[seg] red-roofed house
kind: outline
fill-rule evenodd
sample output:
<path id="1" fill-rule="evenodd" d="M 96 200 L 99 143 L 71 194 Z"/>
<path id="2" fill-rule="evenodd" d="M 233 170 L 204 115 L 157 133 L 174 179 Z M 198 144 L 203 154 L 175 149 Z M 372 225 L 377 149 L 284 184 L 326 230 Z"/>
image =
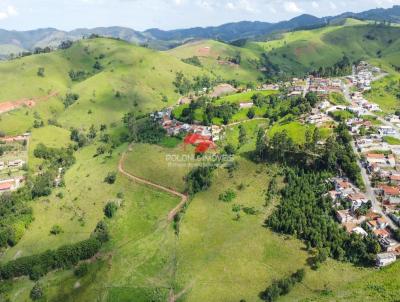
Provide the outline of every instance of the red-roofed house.
<path id="1" fill-rule="evenodd" d="M 382 185 L 381 184 L 380 189 L 383 195 L 383 198 L 391 204 L 400 204 L 400 191 L 398 187 L 395 187 L 386 185 Z"/>

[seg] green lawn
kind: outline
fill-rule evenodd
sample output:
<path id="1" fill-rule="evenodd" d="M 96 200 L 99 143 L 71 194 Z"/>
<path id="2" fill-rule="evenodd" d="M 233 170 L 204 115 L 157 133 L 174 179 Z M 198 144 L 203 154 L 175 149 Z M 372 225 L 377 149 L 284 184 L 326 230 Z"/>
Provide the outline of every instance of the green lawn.
<path id="1" fill-rule="evenodd" d="M 393 137 L 389 136 L 385 136 L 384 138 L 383 136 L 383 140 L 387 143 L 391 145 L 400 145 L 400 139 Z"/>
<path id="2" fill-rule="evenodd" d="M 366 98 L 370 101 L 378 104 L 382 110 L 386 113 L 392 113 L 400 108 L 400 100 L 396 96 L 396 92 L 387 87 L 396 87 L 396 83 L 400 78 L 398 74 L 394 75 L 391 75 L 373 83 L 371 91 L 365 94 Z"/>

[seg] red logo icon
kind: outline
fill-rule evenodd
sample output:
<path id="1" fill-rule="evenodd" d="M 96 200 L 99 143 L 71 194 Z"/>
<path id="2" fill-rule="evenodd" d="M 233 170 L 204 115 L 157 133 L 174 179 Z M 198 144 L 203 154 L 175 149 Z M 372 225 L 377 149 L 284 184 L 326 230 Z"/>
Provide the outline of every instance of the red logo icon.
<path id="1" fill-rule="evenodd" d="M 215 144 L 209 136 L 204 136 L 200 134 L 192 133 L 193 134 L 188 134 L 184 139 L 184 146 L 189 145 L 191 145 L 196 146 L 195 151 L 196 154 L 200 153 L 202 154 L 206 152 L 211 149 L 213 150 L 217 149 Z"/>

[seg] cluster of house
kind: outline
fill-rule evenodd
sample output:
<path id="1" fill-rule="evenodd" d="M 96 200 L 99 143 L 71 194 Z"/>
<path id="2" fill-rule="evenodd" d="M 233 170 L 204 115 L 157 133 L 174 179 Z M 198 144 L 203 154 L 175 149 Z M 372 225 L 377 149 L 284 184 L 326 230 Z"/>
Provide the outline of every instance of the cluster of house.
<path id="1" fill-rule="evenodd" d="M 4 176 L 0 178 L 0 194 L 5 192 L 17 190 L 21 186 L 23 185 L 25 177 L 21 176 L 14 176 L 8 172 L 10 171 L 21 170 L 27 161 L 21 158 L 9 159 L 10 158 L 5 159 L 8 154 L 4 154 L 0 159 L 0 173 L 7 176 L 4 180 Z M 0 137 L 1 144 L 10 144 L 27 142 L 29 138 L 30 134 L 26 133 L 18 136 L 12 136 Z"/>
<path id="2" fill-rule="evenodd" d="M 361 91 L 367 91 L 371 89 L 371 83 L 373 80 L 373 73 L 381 73 L 380 68 L 372 66 L 368 63 L 363 61 L 361 61 L 357 66 L 353 68 L 353 73 L 352 75 L 347 77 L 353 85 L 359 89 Z"/>
<path id="3" fill-rule="evenodd" d="M 0 137 L 0 142 L 4 143 L 21 142 L 28 140 L 30 136 L 30 133 L 24 133 L 26 134 L 15 136 L 10 136 Z"/>
<path id="4" fill-rule="evenodd" d="M 19 159 L 15 159 L 17 160 L 1 161 L 0 162 L 0 171 L 6 169 L 20 169 L 24 166 L 25 162 L 26 161 Z"/>
<path id="5" fill-rule="evenodd" d="M 315 92 L 318 96 L 325 97 L 323 96 L 328 96 L 330 92 L 341 92 L 342 90 L 342 82 L 340 79 L 332 78 L 324 78 L 314 77 L 310 76 L 308 80 L 309 82 L 308 92 Z"/>
<path id="6" fill-rule="evenodd" d="M 333 119 L 322 110 L 326 108 L 326 106 L 325 102 L 327 102 L 329 107 L 330 103 L 326 101 L 324 101 L 317 107 L 319 108 L 313 108 L 310 114 L 307 116 L 305 121 L 310 124 L 316 125 L 317 126 L 321 126 L 334 121 L 333 120 Z"/>
<path id="7" fill-rule="evenodd" d="M 199 134 L 203 137 L 207 137 L 214 142 L 219 140 L 223 134 L 223 128 L 219 126 L 215 125 L 210 126 L 206 126 L 195 124 L 191 124 L 183 123 L 175 119 L 171 118 L 172 108 L 166 108 L 168 109 L 151 114 L 151 117 L 161 125 L 166 131 L 168 135 L 173 136 L 177 136 L 190 133 Z"/>
<path id="8" fill-rule="evenodd" d="M 0 180 L 0 193 L 17 190 L 23 183 L 24 181 L 24 177 L 14 177 L 12 178 L 7 179 L 3 180 Z"/>
<path id="9" fill-rule="evenodd" d="M 333 182 L 335 189 L 329 193 L 333 201 L 333 206 L 339 208 L 342 206 L 343 202 L 349 203 L 350 207 L 345 209 L 336 209 L 336 216 L 338 220 L 343 226 L 348 233 L 355 233 L 361 236 L 366 236 L 370 233 L 372 233 L 381 246 L 384 252 L 377 255 L 376 261 L 376 265 L 380 267 L 384 266 L 396 261 L 396 257 L 400 257 L 400 243 L 395 240 L 392 236 L 388 220 L 380 214 L 376 213 L 369 209 L 364 213 L 357 211 L 362 207 L 370 202 L 362 192 L 347 180 L 342 178 L 333 178 Z"/>

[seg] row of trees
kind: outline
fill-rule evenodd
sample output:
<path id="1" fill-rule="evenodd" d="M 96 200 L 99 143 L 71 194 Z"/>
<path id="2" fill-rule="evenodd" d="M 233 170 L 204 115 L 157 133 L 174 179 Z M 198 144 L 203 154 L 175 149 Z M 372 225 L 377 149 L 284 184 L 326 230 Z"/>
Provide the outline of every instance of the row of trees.
<path id="1" fill-rule="evenodd" d="M 73 244 L 61 246 L 61 247 L 55 250 L 48 250 L 39 254 L 18 258 L 0 266 L 0 278 L 3 280 L 8 280 L 17 277 L 24 276 L 28 276 L 33 280 L 37 280 L 44 275 L 53 270 L 63 268 L 69 268 L 74 265 L 76 265 L 79 261 L 88 259 L 94 256 L 99 250 L 103 243 L 109 239 L 107 225 L 102 221 L 98 223 L 98 224 L 89 239 Z"/>
<path id="2" fill-rule="evenodd" d="M 177 72 L 176 75 L 175 79 L 173 83 L 176 88 L 176 92 L 182 95 L 187 95 L 191 92 L 193 92 L 197 93 L 198 91 L 202 91 L 204 88 L 208 90 L 214 87 L 221 80 L 213 79 L 212 79 L 206 75 L 199 76 L 195 76 L 192 80 L 188 79 L 182 72 Z M 191 64 L 192 62 L 193 64 L 193 58 L 192 60 Z"/>
<path id="3" fill-rule="evenodd" d="M 348 75 L 352 73 L 352 68 L 353 64 L 350 60 L 345 54 L 341 59 L 332 66 L 325 67 L 321 67 L 317 70 L 310 72 L 311 75 L 319 77 L 329 77 L 344 76 Z"/>
<path id="4" fill-rule="evenodd" d="M 294 273 L 290 276 L 282 279 L 273 281 L 271 285 L 262 292 L 260 293 L 260 297 L 263 301 L 272 302 L 276 301 L 279 297 L 287 294 L 291 291 L 295 284 L 300 282 L 304 279 L 305 273 L 304 269 L 299 269 Z"/>

